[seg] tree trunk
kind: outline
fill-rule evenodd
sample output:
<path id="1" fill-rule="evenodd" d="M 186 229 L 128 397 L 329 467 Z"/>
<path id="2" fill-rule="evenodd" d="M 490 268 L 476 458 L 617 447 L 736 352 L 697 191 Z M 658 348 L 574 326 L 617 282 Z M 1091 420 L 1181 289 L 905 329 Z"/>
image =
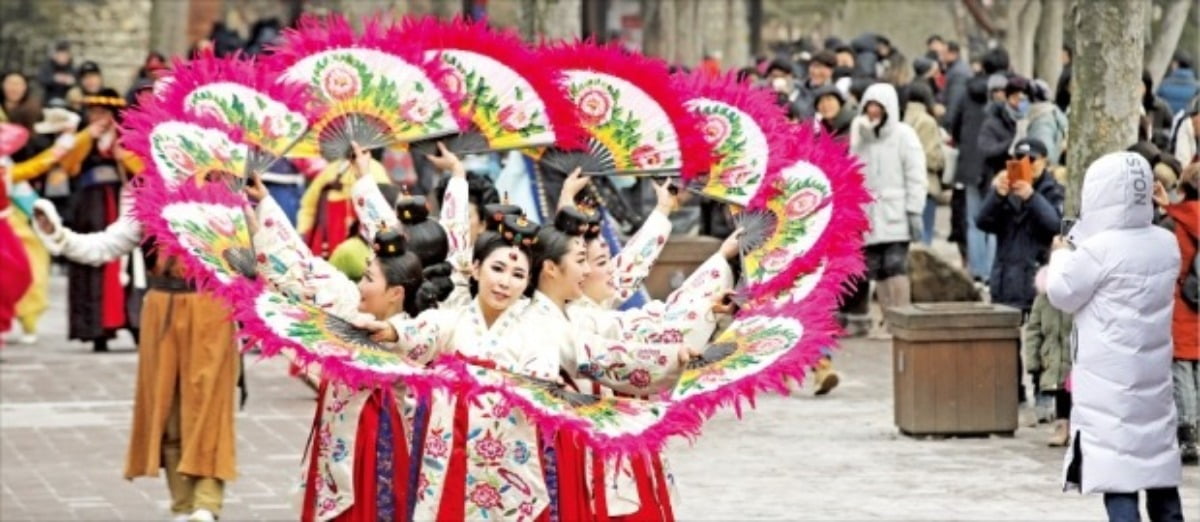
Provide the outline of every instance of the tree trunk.
<path id="1" fill-rule="evenodd" d="M 1064 27 L 1067 0 L 1043 0 L 1041 25 L 1037 33 L 1037 44 L 1038 42 L 1036 77 L 1043 79 L 1054 88 L 1062 70 L 1061 51 L 1063 45 Z"/>
<path id="2" fill-rule="evenodd" d="M 1188 12 L 1195 0 L 1170 0 L 1164 11 L 1157 30 L 1154 34 L 1155 38 L 1146 58 L 1146 68 L 1150 73 L 1156 84 L 1163 79 L 1187 21 Z"/>
<path id="3" fill-rule="evenodd" d="M 1026 9 L 1034 0 L 1008 0 L 1006 7 L 1003 29 L 1003 46 L 1008 52 L 1010 56 L 1010 67 L 1014 70 L 1021 72 L 1021 55 L 1022 15 Z"/>
<path id="4" fill-rule="evenodd" d="M 1039 33 L 1039 19 L 1042 13 L 1042 0 L 1030 0 L 1018 18 L 1018 27 L 1014 28 L 1018 31 L 1018 47 L 1011 50 L 1019 56 L 1018 62 L 1020 66 L 1013 68 L 1021 75 L 1031 77 L 1034 71 L 1035 57 L 1035 47 L 1036 39 Z"/>
<path id="5" fill-rule="evenodd" d="M 1142 0 L 1110 0 L 1101 2 L 1079 2 L 1073 18 L 1075 49 L 1072 82 L 1072 100 L 1069 123 L 1068 163 L 1069 181 L 1065 215 L 1078 216 L 1081 189 L 1086 167 L 1102 155 L 1124 149 L 1136 142 L 1140 102 L 1136 94 L 1141 76 L 1144 36 L 1139 24 L 1130 24 L 1129 20 L 1141 20 L 1149 3 Z"/>

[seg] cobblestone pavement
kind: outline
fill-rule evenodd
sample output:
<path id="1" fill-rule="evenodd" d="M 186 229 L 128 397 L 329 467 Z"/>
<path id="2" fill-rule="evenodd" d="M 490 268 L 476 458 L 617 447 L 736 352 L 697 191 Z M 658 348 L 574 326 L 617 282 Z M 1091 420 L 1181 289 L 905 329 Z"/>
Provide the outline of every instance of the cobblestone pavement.
<path id="1" fill-rule="evenodd" d="M 1061 493 L 1059 478 L 1062 451 L 1043 446 L 1049 428 L 1021 429 L 1014 438 L 918 440 L 899 435 L 892 423 L 889 349 L 884 343 L 854 340 L 836 357 L 843 384 L 829 396 L 815 399 L 808 391 L 790 398 L 766 397 L 739 422 L 731 413 L 712 420 L 694 446 L 681 441 L 668 452 L 679 486 L 678 516 L 684 520 L 1093 520 L 1104 518 L 1100 498 Z M 131 341 L 125 336 L 109 354 L 91 354 L 89 345 L 64 341 L 65 313 L 61 297 L 43 320 L 44 335 L 38 346 L 7 346 L 0 355 L 0 520 L 167 520 L 167 493 L 162 479 L 121 480 L 127 442 L 136 360 Z M 314 408 L 313 392 L 287 376 L 283 361 L 247 359 L 250 400 L 237 419 L 239 479 L 229 486 L 224 520 L 294 520 L 291 494 Z M 1186 514 L 1200 514 L 1200 470 L 1188 467 L 1183 490 Z M 52 288 L 62 296 L 65 280 L 55 277 Z"/>

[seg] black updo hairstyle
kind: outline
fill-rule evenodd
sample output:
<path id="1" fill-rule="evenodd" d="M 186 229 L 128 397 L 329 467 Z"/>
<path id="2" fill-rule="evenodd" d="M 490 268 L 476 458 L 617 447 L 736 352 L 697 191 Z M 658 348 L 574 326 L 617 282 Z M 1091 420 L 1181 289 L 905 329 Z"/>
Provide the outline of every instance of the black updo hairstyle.
<path id="1" fill-rule="evenodd" d="M 497 231 L 507 217 L 512 216 L 519 217 L 524 215 L 524 211 L 520 206 L 503 203 L 487 204 L 483 208 L 483 212 L 479 216 L 484 220 L 485 226 L 485 230 L 495 232 Z"/>
<path id="2" fill-rule="evenodd" d="M 531 280 L 536 283 L 546 261 L 561 263 L 570 250 L 572 238 L 585 238 L 585 234 L 590 228 L 590 218 L 574 207 L 567 207 L 560 210 L 555 217 L 554 226 L 541 228 L 537 235 L 533 248 Z"/>
<path id="3" fill-rule="evenodd" d="M 533 283 L 536 269 L 533 263 L 534 256 L 533 251 L 538 242 L 539 230 L 544 228 L 518 214 L 509 214 L 504 216 L 495 229 L 483 232 L 476 241 L 473 252 L 473 261 L 480 264 L 495 251 L 502 248 L 515 248 L 522 252 L 530 262 L 529 283 L 522 293 L 527 297 L 531 297 L 537 286 Z M 472 278 L 469 285 L 471 295 L 475 296 L 478 292 L 478 282 Z"/>
<path id="4" fill-rule="evenodd" d="M 600 237 L 601 225 L 600 213 L 591 206 L 586 204 L 581 204 L 574 207 L 565 207 L 558 212 L 555 217 L 554 228 L 570 235 L 583 237 L 587 243 Z"/>
<path id="5" fill-rule="evenodd" d="M 466 177 L 468 188 L 468 203 L 475 207 L 479 217 L 483 220 L 486 206 L 500 202 L 500 196 L 492 181 L 485 176 L 469 173 Z M 434 194 L 440 206 L 445 200 L 445 195 L 451 177 L 445 177 L 435 186 Z"/>
<path id="6" fill-rule="evenodd" d="M 407 250 L 407 239 L 399 229 L 385 229 L 376 234 L 372 247 L 381 269 L 387 287 L 392 288 L 399 286 L 403 288 L 405 292 L 403 308 L 406 313 L 415 317 L 423 309 L 418 303 L 417 297 L 423 281 L 421 263 L 417 256 Z"/>
<path id="7" fill-rule="evenodd" d="M 451 279 L 453 267 L 447 260 L 449 253 L 449 243 L 447 234 L 442 225 L 429 217 L 430 211 L 425 196 L 403 196 L 396 203 L 396 214 L 406 231 L 408 243 L 408 250 L 415 254 L 423 267 L 423 281 L 415 294 L 417 309 L 424 310 L 437 307 L 439 303 L 447 298 L 455 287 Z"/>

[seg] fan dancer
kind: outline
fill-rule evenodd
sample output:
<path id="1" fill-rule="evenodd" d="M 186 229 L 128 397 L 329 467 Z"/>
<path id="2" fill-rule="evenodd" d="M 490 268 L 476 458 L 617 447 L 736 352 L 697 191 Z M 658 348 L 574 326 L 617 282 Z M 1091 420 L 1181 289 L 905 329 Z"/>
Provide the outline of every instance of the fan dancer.
<path id="1" fill-rule="evenodd" d="M 239 367 L 235 323 L 230 319 L 231 311 L 217 296 L 197 291 L 177 258 L 156 255 L 153 247 L 145 249 L 145 265 L 151 268 L 141 316 L 146 328 L 138 343 L 138 364 L 131 434 L 124 475 L 128 479 L 157 476 L 160 468 L 165 470 L 174 520 L 216 520 L 223 506 L 225 483 L 236 478 L 234 415 L 234 396 Z M 64 228 L 50 200 L 38 200 L 34 206 L 39 235 L 50 251 L 82 265 L 103 266 L 132 253 L 144 239 L 142 224 L 131 216 L 135 191 L 122 192 L 120 217 L 100 231 L 84 233 Z"/>
<path id="2" fill-rule="evenodd" d="M 555 324 L 554 344 L 530 349 L 528 339 L 541 338 L 544 313 L 531 311 L 534 306 L 544 306 L 549 298 L 524 299 L 534 291 L 533 248 L 545 237 L 554 241 L 551 248 L 540 252 L 553 273 L 542 286 L 560 296 L 572 286 L 578 294 L 585 265 L 582 241 L 548 228 L 543 230 L 521 216 L 505 216 L 497 232 L 484 232 L 474 247 L 472 271 L 475 298 L 464 308 L 429 311 L 412 320 L 365 324 L 379 341 L 396 342 L 416 361 L 429 361 L 439 354 L 452 355 L 470 363 L 553 382 L 560 376 L 560 352 L 579 350 L 572 358 L 605 372 L 619 373 L 616 368 L 655 370 L 628 354 L 639 352 L 639 347 L 600 336 L 572 332 L 566 321 Z M 594 513 L 587 497 L 581 449 L 569 450 L 569 494 L 551 496 L 551 491 L 558 491 L 556 465 L 561 449 L 553 434 L 540 434 L 535 424 L 520 411 L 511 409 L 499 394 L 484 394 L 469 401 L 449 394 L 433 396 L 420 462 L 415 519 L 454 519 L 505 518 L 505 510 L 518 509 L 512 516 L 549 519 L 552 506 L 565 519 L 580 519 L 572 514 Z M 567 269 L 567 249 L 574 246 L 572 268 Z M 618 344 L 629 350 L 615 350 Z M 557 502 L 564 499 L 566 509 Z"/>
<path id="3" fill-rule="evenodd" d="M 407 519 L 409 458 L 408 429 L 399 413 L 397 391 L 387 386 L 357 390 L 323 378 L 308 449 L 304 457 L 301 521 L 350 521 Z M 354 321 L 363 317 L 382 320 L 395 316 L 407 318 L 436 305 L 435 293 L 426 288 L 429 282 L 423 279 L 421 262 L 408 247 L 408 240 L 397 225 L 369 235 L 373 251 L 364 274 L 357 284 L 311 253 L 287 220 L 287 216 L 258 179 L 246 191 L 249 198 L 258 202 L 254 246 L 261 255 L 260 270 L 281 292 L 308 297 L 333 315 Z M 290 270 L 276 270 L 272 267 L 286 267 Z"/>
<path id="4" fill-rule="evenodd" d="M 568 316 L 578 329 L 598 332 L 607 330 L 621 333 L 629 341 L 657 343 L 681 342 L 694 347 L 703 346 L 717 328 L 713 305 L 732 290 L 734 280 L 731 264 L 738 256 L 738 232 L 723 241 L 720 251 L 696 269 L 682 285 L 665 301 L 652 301 L 637 309 L 618 311 L 613 309 L 639 288 L 661 250 L 667 234 L 652 233 L 654 215 L 667 216 L 674 198 L 664 185 L 656 185 L 660 202 L 651 218 L 613 258 L 609 253 L 610 249 L 599 233 L 599 214 L 592 212 L 586 223 L 572 224 L 569 212 L 560 212 L 559 219 L 565 227 L 585 228 L 589 274 L 584 283 L 583 296 L 567 305 Z M 605 478 L 593 485 L 593 491 L 604 489 L 607 501 L 607 513 L 610 518 L 621 520 L 673 520 L 672 499 L 673 489 L 665 463 L 659 454 L 615 460 L 592 459 L 593 474 Z M 585 383 L 581 376 L 580 385 L 594 394 L 610 395 L 614 392 L 595 383 Z M 659 389 L 649 387 L 638 394 L 642 399 Z M 572 200 L 567 196 L 559 202 Z"/>
<path id="5" fill-rule="evenodd" d="M 93 95 L 85 95 L 83 100 L 89 124 L 85 132 L 78 133 L 70 157 L 83 156 L 78 163 L 67 166 L 67 171 L 79 173 L 72 181 L 71 197 L 66 217 L 75 232 L 85 234 L 102 231 L 121 217 L 120 195 L 127 172 L 136 174 L 142 170 L 141 161 L 119 145 L 119 112 L 125 105 L 125 100 L 114 89 L 104 88 Z M 128 252 L 93 266 L 74 261 L 68 266 L 69 338 L 92 342 L 95 352 L 107 351 L 108 345 L 116 330 L 128 327 L 137 339 L 136 318 L 127 316 L 127 293 L 121 281 L 122 259 Z"/>

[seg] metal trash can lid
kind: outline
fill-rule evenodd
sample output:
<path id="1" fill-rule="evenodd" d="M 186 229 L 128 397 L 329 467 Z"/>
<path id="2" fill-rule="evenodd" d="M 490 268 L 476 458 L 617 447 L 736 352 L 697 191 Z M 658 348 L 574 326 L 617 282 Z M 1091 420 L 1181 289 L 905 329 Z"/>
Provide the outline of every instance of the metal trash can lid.
<path id="1" fill-rule="evenodd" d="M 949 302 L 945 303 L 922 303 L 886 309 L 886 318 L 890 326 L 909 330 L 940 329 L 1010 328 L 1020 326 L 1022 313 L 1018 309 L 1003 305 L 973 302 Z"/>

